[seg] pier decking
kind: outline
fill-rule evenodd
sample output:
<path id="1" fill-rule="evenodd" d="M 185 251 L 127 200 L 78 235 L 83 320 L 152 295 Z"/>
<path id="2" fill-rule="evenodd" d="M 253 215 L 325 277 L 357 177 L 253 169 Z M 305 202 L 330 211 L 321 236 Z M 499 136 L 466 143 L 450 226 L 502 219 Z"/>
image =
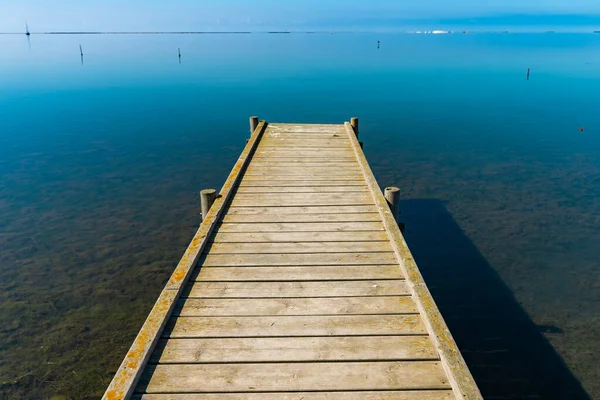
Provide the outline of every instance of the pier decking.
<path id="1" fill-rule="evenodd" d="M 355 130 L 350 124 L 330 125 L 268 124 L 260 121 L 222 189 L 146 321 L 105 394 L 105 400 L 132 398 L 138 400 L 370 399 L 403 400 L 482 399 L 479 391 L 425 284 L 362 151 Z"/>

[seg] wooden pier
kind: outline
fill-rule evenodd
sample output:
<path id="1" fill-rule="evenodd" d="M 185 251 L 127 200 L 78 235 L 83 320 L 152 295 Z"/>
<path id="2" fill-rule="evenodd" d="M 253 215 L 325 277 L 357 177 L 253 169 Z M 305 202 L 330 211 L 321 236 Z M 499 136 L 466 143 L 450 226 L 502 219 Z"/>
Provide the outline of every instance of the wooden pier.
<path id="1" fill-rule="evenodd" d="M 397 190 L 386 191 L 388 203 L 374 177 L 358 140 L 358 120 L 338 125 L 275 124 L 251 119 L 251 136 L 218 196 L 204 192 L 204 220 L 143 326 L 105 394 L 103 399 L 170 400 L 276 400 L 355 399 L 415 400 L 482 399 L 478 389 L 419 272 L 397 224 Z"/>

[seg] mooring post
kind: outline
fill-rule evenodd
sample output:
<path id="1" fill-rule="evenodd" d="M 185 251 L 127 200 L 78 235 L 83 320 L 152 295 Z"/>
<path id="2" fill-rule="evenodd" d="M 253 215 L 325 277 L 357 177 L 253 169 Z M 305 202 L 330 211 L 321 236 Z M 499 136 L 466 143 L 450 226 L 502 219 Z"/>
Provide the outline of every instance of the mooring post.
<path id="1" fill-rule="evenodd" d="M 252 136 L 257 127 L 259 122 L 258 117 L 259 116 L 251 116 L 250 119 L 250 136 Z"/>
<path id="2" fill-rule="evenodd" d="M 358 118 L 356 117 L 352 117 L 350 122 L 352 127 L 353 127 L 354 131 L 355 134 L 358 139 L 359 130 L 358 132 Z"/>
<path id="3" fill-rule="evenodd" d="M 395 220 L 398 222 L 399 216 L 399 211 L 400 189 L 397 187 L 386 187 L 384 193 L 385 197 Z"/>
<path id="4" fill-rule="evenodd" d="M 216 198 L 216 189 L 205 189 L 200 191 L 201 209 L 201 215 L 203 221 L 205 219 L 208 213 Z"/>

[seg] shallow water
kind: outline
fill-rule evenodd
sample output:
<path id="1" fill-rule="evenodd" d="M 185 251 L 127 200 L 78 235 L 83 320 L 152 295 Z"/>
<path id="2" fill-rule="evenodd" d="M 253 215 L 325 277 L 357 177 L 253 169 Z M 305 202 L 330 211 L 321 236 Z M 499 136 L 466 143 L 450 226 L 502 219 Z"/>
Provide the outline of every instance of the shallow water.
<path id="1" fill-rule="evenodd" d="M 358 115 L 366 153 L 380 184 L 401 186 L 407 240 L 441 310 L 486 398 L 600 398 L 600 248 L 600 100 L 600 35 L 471 35 L 431 36 L 347 34 L 90 36 L 32 36 L 30 49 L 24 36 L 0 35 L 0 251 L 0 399 L 64 396 L 80 399 L 100 397 L 199 222 L 198 190 L 221 185 L 245 143 L 249 114 L 280 122 L 338 123 Z M 85 54 L 81 65 L 79 43 Z"/>

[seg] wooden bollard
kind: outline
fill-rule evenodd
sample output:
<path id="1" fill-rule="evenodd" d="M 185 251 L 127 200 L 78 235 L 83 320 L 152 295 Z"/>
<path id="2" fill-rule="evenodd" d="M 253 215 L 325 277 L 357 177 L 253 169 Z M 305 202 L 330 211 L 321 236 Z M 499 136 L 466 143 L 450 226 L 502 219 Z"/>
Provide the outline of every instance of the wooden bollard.
<path id="1" fill-rule="evenodd" d="M 259 122 L 258 117 L 259 116 L 251 116 L 250 119 L 250 136 L 252 136 L 257 127 Z"/>
<path id="2" fill-rule="evenodd" d="M 396 187 L 385 187 L 384 195 L 387 201 L 393 216 L 396 222 L 398 222 L 399 216 L 399 207 L 400 193 L 400 189 Z"/>
<path id="3" fill-rule="evenodd" d="M 358 118 L 356 117 L 352 117 L 350 122 L 352 127 L 353 127 L 354 131 L 355 134 L 358 139 L 359 130 L 358 132 Z"/>
<path id="4" fill-rule="evenodd" d="M 202 219 L 203 221 L 206 217 L 217 196 L 215 189 L 205 189 L 200 191 L 201 209 L 201 213 Z"/>

